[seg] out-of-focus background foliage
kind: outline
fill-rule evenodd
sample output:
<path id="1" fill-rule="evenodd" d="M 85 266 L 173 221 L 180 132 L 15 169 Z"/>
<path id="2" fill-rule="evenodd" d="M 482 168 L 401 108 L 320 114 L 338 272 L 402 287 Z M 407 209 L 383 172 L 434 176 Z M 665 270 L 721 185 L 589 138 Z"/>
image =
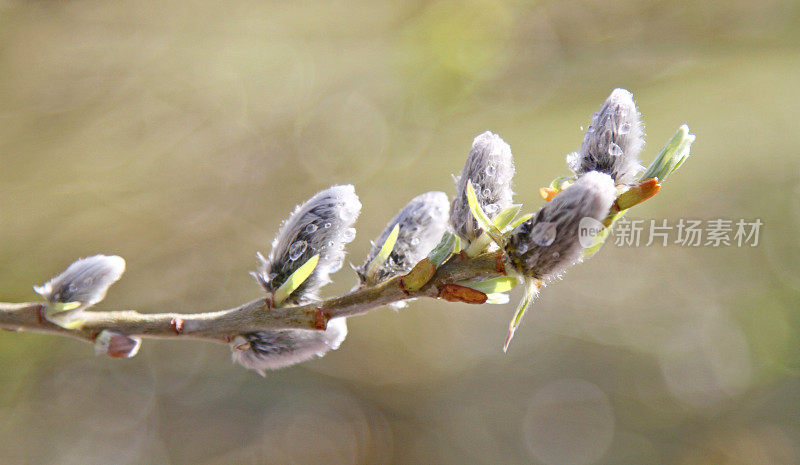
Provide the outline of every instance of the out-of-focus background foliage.
<path id="1" fill-rule="evenodd" d="M 459 172 L 474 135 L 494 130 L 512 145 L 517 164 L 516 191 L 530 212 L 542 205 L 537 189 L 566 172 L 564 155 L 578 148 L 590 116 L 615 86 L 634 91 L 649 135 L 647 162 L 684 121 L 697 136 L 692 158 L 656 198 L 631 213 L 630 218 L 762 219 L 758 247 L 623 247 L 611 245 L 544 291 L 505 356 L 500 350 L 514 306 L 477 306 L 421 301 L 400 312 L 381 310 L 350 320 L 350 335 L 341 348 L 322 359 L 260 377 L 230 363 L 228 348 L 199 342 L 146 341 L 138 357 L 123 361 L 95 357 L 90 346 L 73 340 L 29 334 L 0 333 L 0 460 L 3 464 L 530 463 L 549 465 L 617 464 L 800 464 L 800 156 L 800 4 L 776 1 L 476 1 L 154 2 L 1 0 L 0 22 L 0 301 L 34 300 L 32 288 L 83 255 L 112 252 L 126 257 L 129 269 L 99 308 L 198 311 L 230 307 L 261 295 L 248 273 L 292 206 L 333 183 L 354 183 L 364 205 L 350 259 L 359 262 L 385 223 L 410 197 L 427 190 L 454 191 L 450 174 Z M 345 267 L 326 290 L 329 295 L 348 290 L 355 278 Z"/>

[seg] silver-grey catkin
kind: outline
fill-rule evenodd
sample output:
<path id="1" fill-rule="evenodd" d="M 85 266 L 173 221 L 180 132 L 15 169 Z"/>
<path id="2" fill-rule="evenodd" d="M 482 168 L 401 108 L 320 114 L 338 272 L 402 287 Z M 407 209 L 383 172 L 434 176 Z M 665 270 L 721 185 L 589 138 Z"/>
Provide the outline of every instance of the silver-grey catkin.
<path id="1" fill-rule="evenodd" d="M 545 280 L 559 275 L 569 266 L 581 260 L 583 248 L 579 237 L 581 219 L 590 218 L 598 222 L 605 219 L 616 196 L 616 190 L 614 182 L 608 174 L 592 171 L 583 175 L 574 183 L 562 191 L 537 212 L 535 216 L 517 227 L 512 233 L 505 249 L 513 264 L 525 275 L 533 278 Z"/>
<path id="2" fill-rule="evenodd" d="M 125 260 L 118 256 L 95 255 L 90 257 L 80 259 L 74 262 L 63 272 L 40 286 L 33 286 L 36 292 L 52 303 L 61 303 L 80 302 L 81 305 L 73 311 L 78 311 L 89 307 L 101 301 L 105 296 L 109 287 L 119 279 L 125 270 Z"/>
<path id="3" fill-rule="evenodd" d="M 304 330 L 290 330 L 258 331 L 245 334 L 235 337 L 231 344 L 233 348 L 232 357 L 234 361 L 263 375 L 266 370 L 272 370 L 287 367 L 310 359 L 316 356 L 321 357 L 330 350 L 336 350 L 347 336 L 347 327 L 345 318 L 329 319 L 326 331 Z M 242 350 L 235 348 L 243 344 L 247 347 Z"/>
<path id="4" fill-rule="evenodd" d="M 413 199 L 393 218 L 388 223 L 383 231 L 375 241 L 363 265 L 355 269 L 363 284 L 368 281 L 367 268 L 378 253 L 395 226 L 399 225 L 398 237 L 390 256 L 375 272 L 374 276 L 369 277 L 369 281 L 377 283 L 407 272 L 430 252 L 438 243 L 447 227 L 449 208 L 448 196 L 442 192 L 435 191 L 422 194 Z"/>
<path id="5" fill-rule="evenodd" d="M 329 274 L 340 269 L 344 260 L 346 244 L 355 238 L 355 230 L 352 226 L 360 213 L 361 205 L 352 185 L 333 186 L 318 193 L 297 208 L 283 225 L 272 245 L 272 250 L 266 259 L 261 257 L 261 267 L 254 275 L 263 288 L 271 293 L 275 292 L 294 271 L 315 255 L 319 254 L 319 262 L 310 277 L 281 304 L 304 304 L 317 299 L 319 289 L 330 281 Z M 231 342 L 233 360 L 245 367 L 263 374 L 267 370 L 282 368 L 319 356 L 338 347 L 347 335 L 346 319 L 341 318 L 329 320 L 326 331 L 310 330 L 284 330 L 258 331 L 240 335 Z"/>
<path id="6" fill-rule="evenodd" d="M 281 228 L 272 245 L 272 250 L 267 258 L 260 257 L 262 262 L 260 268 L 254 275 L 259 283 L 270 293 L 275 292 L 286 280 L 289 276 L 313 256 L 319 254 L 318 264 L 307 280 L 287 298 L 286 303 L 303 304 L 317 298 L 317 293 L 322 286 L 330 282 L 329 274 L 339 270 L 343 264 L 345 253 L 345 244 L 351 242 L 355 236 L 355 231 L 352 227 L 360 212 L 361 204 L 351 184 L 331 187 L 316 194 L 307 201 L 297 207 Z"/>
<path id="7" fill-rule="evenodd" d="M 471 181 L 477 195 L 478 200 L 485 213 L 491 218 L 501 211 L 511 206 L 513 197 L 512 182 L 515 171 L 512 153 L 509 145 L 497 135 L 487 131 L 477 136 L 474 140 L 461 175 L 456 179 L 456 194 L 452 202 L 450 214 L 450 223 L 454 231 L 464 242 L 465 246 L 479 237 L 482 232 L 470 211 L 466 196 L 467 182 Z"/>
<path id="8" fill-rule="evenodd" d="M 609 174 L 617 184 L 628 184 L 634 182 L 636 177 L 643 169 L 638 159 L 645 142 L 642 122 L 632 94 L 627 90 L 619 88 L 612 92 L 599 111 L 593 115 L 592 123 L 587 130 L 580 151 L 567 156 L 568 166 L 578 175 L 591 171 L 599 171 Z"/>

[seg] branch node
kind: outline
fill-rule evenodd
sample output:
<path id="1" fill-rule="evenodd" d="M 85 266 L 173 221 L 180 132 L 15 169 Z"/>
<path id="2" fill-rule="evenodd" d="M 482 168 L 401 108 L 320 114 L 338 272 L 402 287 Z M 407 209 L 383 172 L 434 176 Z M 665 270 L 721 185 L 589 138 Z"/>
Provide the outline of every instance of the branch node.
<path id="1" fill-rule="evenodd" d="M 503 275 L 507 275 L 507 274 L 503 260 L 503 253 L 499 250 L 496 255 L 495 271 Z"/>
<path id="2" fill-rule="evenodd" d="M 323 311 L 321 307 L 317 307 L 316 312 L 314 324 L 314 328 L 318 330 L 323 330 L 323 331 L 327 329 L 327 323 L 330 318 L 330 314 Z"/>
<path id="3" fill-rule="evenodd" d="M 398 285 L 403 294 L 407 295 L 405 296 L 410 296 L 410 292 L 406 289 L 404 282 L 404 281 L 402 278 L 398 280 Z"/>
<path id="4" fill-rule="evenodd" d="M 174 330 L 177 335 L 181 335 L 183 332 L 183 328 L 184 322 L 182 318 L 176 316 L 176 317 L 172 318 L 170 324 Z"/>

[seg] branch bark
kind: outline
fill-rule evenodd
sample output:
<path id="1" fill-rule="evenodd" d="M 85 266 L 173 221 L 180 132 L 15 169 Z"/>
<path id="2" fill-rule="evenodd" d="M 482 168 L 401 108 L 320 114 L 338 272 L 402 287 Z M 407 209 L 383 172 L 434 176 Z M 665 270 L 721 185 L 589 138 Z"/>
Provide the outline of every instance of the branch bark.
<path id="1" fill-rule="evenodd" d="M 438 269 L 428 283 L 413 292 L 408 292 L 402 284 L 402 275 L 373 286 L 361 288 L 340 296 L 301 306 L 269 308 L 266 299 L 258 299 L 231 309 L 204 313 L 165 313 L 147 314 L 134 311 L 84 311 L 80 317 L 85 323 L 78 329 L 65 329 L 43 318 L 47 302 L 14 303 L 0 303 L 0 328 L 13 331 L 24 331 L 65 336 L 92 342 L 102 330 L 109 330 L 130 336 L 146 338 L 188 338 L 227 343 L 234 335 L 260 330 L 301 328 L 324 330 L 329 319 L 361 315 L 388 304 L 420 297 L 440 298 L 446 285 L 469 279 L 489 279 L 506 274 L 501 254 L 491 252 L 470 259 L 465 254 L 455 255 Z"/>

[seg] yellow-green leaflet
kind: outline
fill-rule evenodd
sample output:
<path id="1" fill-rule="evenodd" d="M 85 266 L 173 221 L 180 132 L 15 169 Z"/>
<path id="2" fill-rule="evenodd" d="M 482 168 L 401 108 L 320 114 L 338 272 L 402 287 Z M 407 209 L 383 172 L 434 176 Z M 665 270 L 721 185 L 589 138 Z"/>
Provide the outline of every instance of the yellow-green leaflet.
<path id="1" fill-rule="evenodd" d="M 64 324 L 58 323 L 56 323 L 60 326 L 66 329 L 76 329 L 81 327 L 85 322 L 85 320 L 75 319 L 77 320 L 73 320 L 63 323 Z"/>
<path id="2" fill-rule="evenodd" d="M 281 303 L 293 293 L 311 274 L 317 266 L 319 259 L 319 254 L 312 257 L 294 272 L 289 277 L 276 291 L 273 297 L 273 301 L 276 305 Z"/>
<path id="3" fill-rule="evenodd" d="M 563 176 L 554 179 L 551 183 L 550 188 L 558 190 L 562 190 L 566 188 L 570 184 L 574 181 L 574 178 L 567 176 Z"/>
<path id="4" fill-rule="evenodd" d="M 521 208 L 522 204 L 516 204 L 518 205 L 513 205 L 503 210 L 494 217 L 493 223 L 496 228 L 501 231 L 514 219 L 519 212 Z"/>
<path id="5" fill-rule="evenodd" d="M 400 224 L 396 224 L 392 230 L 378 253 L 368 266 L 366 274 L 367 278 L 369 279 L 373 278 L 378 269 L 382 266 L 389 257 L 395 246 L 399 233 Z"/>
<path id="6" fill-rule="evenodd" d="M 518 282 L 516 278 L 508 276 L 502 276 L 500 277 L 478 282 L 462 281 L 457 283 L 457 284 L 477 290 L 486 294 L 490 294 L 506 292 L 514 288 Z"/>
<path id="7" fill-rule="evenodd" d="M 474 257 L 485 251 L 489 247 L 493 240 L 486 231 L 482 231 L 479 237 L 472 241 L 469 245 L 465 251 L 469 257 Z"/>
<path id="8" fill-rule="evenodd" d="M 687 125 L 682 125 L 675 134 L 662 149 L 643 175 L 640 179 L 645 179 L 654 177 L 662 181 L 666 179 L 668 175 L 680 167 L 690 155 L 690 146 L 694 142 L 695 136 L 689 133 L 689 129 Z"/>
<path id="9" fill-rule="evenodd" d="M 538 293 L 539 284 L 538 280 L 526 278 L 525 281 L 525 292 L 522 300 L 521 300 L 513 318 L 510 324 L 506 340 L 504 344 L 503 351 L 506 352 L 516 329 L 520 323 L 522 318 Z"/>
<path id="10" fill-rule="evenodd" d="M 81 306 L 81 302 L 68 302 L 64 303 L 60 302 L 56 302 L 49 304 L 52 314 L 73 310 Z"/>
<path id="11" fill-rule="evenodd" d="M 67 329 L 76 329 L 81 327 L 85 322 L 85 320 L 76 318 L 76 315 L 63 315 L 62 312 L 56 313 L 52 313 L 48 312 L 45 316 L 48 321 L 61 327 Z"/>
<path id="12" fill-rule="evenodd" d="M 433 264 L 437 268 L 449 259 L 452 254 L 460 251 L 460 239 L 452 233 L 445 232 L 442 237 L 439 244 L 429 253 L 428 257 Z"/>
<path id="13" fill-rule="evenodd" d="M 487 294 L 487 299 L 485 303 L 489 304 L 500 305 L 508 303 L 510 299 L 509 295 L 505 293 L 494 293 L 490 294 Z"/>
<path id="14" fill-rule="evenodd" d="M 468 181 L 466 194 L 469 208 L 481 228 L 485 231 L 496 241 L 500 241 L 501 234 L 497 227 L 496 227 L 482 209 L 478 201 L 477 196 L 471 181 Z"/>

